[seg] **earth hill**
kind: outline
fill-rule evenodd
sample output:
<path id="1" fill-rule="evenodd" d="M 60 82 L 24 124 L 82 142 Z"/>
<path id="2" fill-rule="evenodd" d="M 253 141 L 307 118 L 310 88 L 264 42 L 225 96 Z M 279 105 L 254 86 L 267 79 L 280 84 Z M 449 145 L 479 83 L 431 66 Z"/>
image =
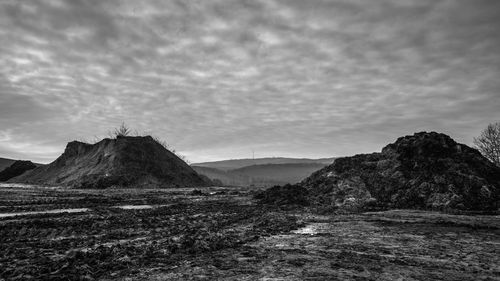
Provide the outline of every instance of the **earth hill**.
<path id="1" fill-rule="evenodd" d="M 198 174 L 187 164 L 173 153 L 165 148 L 150 136 L 139 137 L 125 136 L 119 136 L 115 139 L 104 139 L 94 144 L 89 144 L 76 141 L 68 143 L 63 154 L 52 163 L 35 169 L 9 180 L 9 182 L 68 186 L 79 188 L 104 188 L 113 186 L 120 187 L 143 187 L 147 188 L 205 186 L 211 184 L 208 179 Z"/>
<path id="2" fill-rule="evenodd" d="M 353 208 L 357 209 L 369 207 L 395 208 L 438 209 L 451 209 L 477 211 L 496 211 L 500 206 L 500 168 L 481 155 L 477 150 L 456 142 L 447 135 L 434 132 L 422 132 L 409 136 L 401 137 L 395 142 L 384 147 L 380 153 L 363 154 L 335 159 L 334 163 L 314 173 L 299 184 L 271 188 L 256 196 L 266 202 L 284 204 L 291 203 L 310 204 L 332 208 Z"/>

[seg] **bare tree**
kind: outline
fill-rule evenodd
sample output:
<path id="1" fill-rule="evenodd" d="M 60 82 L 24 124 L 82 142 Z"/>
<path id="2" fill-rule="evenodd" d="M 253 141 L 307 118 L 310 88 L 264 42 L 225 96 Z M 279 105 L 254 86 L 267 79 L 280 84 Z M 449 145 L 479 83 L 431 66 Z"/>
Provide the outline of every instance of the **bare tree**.
<path id="1" fill-rule="evenodd" d="M 166 149 L 169 150 L 173 150 L 167 142 L 156 136 L 152 136 L 153 140 L 162 146 Z"/>
<path id="2" fill-rule="evenodd" d="M 112 138 L 121 137 L 130 135 L 132 131 L 131 130 L 123 121 L 122 124 L 117 128 L 115 128 L 113 132 L 108 132 L 109 136 Z"/>
<path id="3" fill-rule="evenodd" d="M 500 122 L 498 122 L 493 124 L 489 124 L 485 130 L 481 134 L 478 138 L 474 138 L 474 143 L 479 151 L 488 159 L 500 167 Z"/>

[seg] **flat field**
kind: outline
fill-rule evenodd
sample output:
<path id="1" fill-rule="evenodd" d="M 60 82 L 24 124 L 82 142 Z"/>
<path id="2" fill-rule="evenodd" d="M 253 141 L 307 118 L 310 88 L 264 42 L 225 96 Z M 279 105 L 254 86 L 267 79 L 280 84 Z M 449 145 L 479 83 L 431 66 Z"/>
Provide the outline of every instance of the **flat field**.
<path id="1" fill-rule="evenodd" d="M 318 215 L 306 210 L 281 210 L 276 207 L 259 205 L 253 200 L 249 189 L 225 188 L 142 190 L 133 189 L 82 190 L 1 185 L 0 190 L 0 280 L 500 280 L 500 216 L 470 216 L 406 210 L 352 214 Z"/>

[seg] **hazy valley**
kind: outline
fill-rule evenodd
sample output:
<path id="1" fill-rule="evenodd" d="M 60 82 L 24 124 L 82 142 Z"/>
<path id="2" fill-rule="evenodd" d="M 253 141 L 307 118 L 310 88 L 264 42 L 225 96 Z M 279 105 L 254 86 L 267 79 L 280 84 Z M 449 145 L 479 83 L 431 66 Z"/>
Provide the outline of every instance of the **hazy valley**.
<path id="1" fill-rule="evenodd" d="M 260 159 L 245 159 L 200 163 L 195 163 L 191 165 L 197 172 L 208 177 L 213 180 L 219 180 L 223 185 L 230 186 L 247 186 L 251 185 L 258 186 L 268 186 L 298 183 L 313 172 L 330 164 L 334 161 L 334 158 L 316 159 L 275 158 L 262 158 Z"/>

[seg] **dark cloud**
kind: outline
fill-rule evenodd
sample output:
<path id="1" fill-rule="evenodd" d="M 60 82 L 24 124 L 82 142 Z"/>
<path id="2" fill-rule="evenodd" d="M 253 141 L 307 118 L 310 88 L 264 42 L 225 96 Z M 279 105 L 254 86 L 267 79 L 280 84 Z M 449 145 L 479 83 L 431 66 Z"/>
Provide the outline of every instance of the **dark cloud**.
<path id="1" fill-rule="evenodd" d="M 365 1 L 361 0 L 293 0 L 143 1 L 30 0 L 26 1 L 1 1 L 0 9 L 0 156 L 48 161 L 59 155 L 67 141 L 104 135 L 123 120 L 142 133 L 152 133 L 164 138 L 193 161 L 247 157 L 253 148 L 259 156 L 323 157 L 373 151 L 400 136 L 422 130 L 443 131 L 468 144 L 487 123 L 499 121 L 500 95 L 500 55 L 497 50 L 500 45 L 500 2 L 485 0 L 470 1 L 396 0 Z"/>

